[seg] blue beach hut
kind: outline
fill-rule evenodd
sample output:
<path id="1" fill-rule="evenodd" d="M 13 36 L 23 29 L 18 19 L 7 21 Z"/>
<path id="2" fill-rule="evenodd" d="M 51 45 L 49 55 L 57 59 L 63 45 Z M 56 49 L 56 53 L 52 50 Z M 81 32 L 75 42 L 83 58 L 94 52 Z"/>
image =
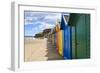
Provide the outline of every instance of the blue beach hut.
<path id="1" fill-rule="evenodd" d="M 71 48 L 72 50 L 71 45 L 71 27 L 67 24 L 68 20 L 67 22 L 68 18 L 67 20 L 68 16 L 69 15 L 63 14 L 62 13 L 61 24 L 61 30 L 63 30 L 63 55 L 64 59 L 72 59 L 72 55 L 71 51 L 72 53 Z"/>

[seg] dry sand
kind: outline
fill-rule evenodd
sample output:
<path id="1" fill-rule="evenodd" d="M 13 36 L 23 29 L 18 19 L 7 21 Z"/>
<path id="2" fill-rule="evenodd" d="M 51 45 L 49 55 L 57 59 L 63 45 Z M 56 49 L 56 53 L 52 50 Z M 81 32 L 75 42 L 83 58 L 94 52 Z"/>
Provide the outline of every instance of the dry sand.
<path id="1" fill-rule="evenodd" d="M 29 39 L 25 40 L 25 46 L 24 53 L 25 51 L 24 56 L 25 62 L 36 61 L 42 61 L 51 60 L 64 59 L 60 56 L 59 56 L 55 48 L 52 48 L 50 44 L 52 43 L 48 42 L 49 41 L 45 38 L 43 39 Z"/>

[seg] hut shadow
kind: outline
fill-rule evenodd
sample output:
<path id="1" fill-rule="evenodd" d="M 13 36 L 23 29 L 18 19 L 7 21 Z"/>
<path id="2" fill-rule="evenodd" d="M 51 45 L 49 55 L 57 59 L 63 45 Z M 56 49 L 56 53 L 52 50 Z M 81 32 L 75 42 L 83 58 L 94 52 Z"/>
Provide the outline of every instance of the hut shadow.
<path id="1" fill-rule="evenodd" d="M 48 57 L 48 60 L 63 60 L 63 57 L 59 55 L 56 49 L 56 46 L 52 45 L 51 41 L 48 39 L 47 40 L 47 52 L 48 52 L 46 56 Z"/>

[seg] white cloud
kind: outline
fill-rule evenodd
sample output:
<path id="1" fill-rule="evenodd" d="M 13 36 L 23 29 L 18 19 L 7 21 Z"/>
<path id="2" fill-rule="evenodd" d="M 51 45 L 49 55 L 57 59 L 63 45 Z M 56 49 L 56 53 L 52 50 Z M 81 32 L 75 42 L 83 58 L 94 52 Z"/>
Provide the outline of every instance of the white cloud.
<path id="1" fill-rule="evenodd" d="M 61 15 L 60 12 L 58 15 L 58 13 L 54 15 L 48 15 L 44 18 L 47 19 L 60 19 Z"/>
<path id="2" fill-rule="evenodd" d="M 55 23 L 57 19 L 60 19 L 61 17 L 61 13 L 46 13 L 42 12 L 40 13 L 28 12 L 30 13 L 27 12 L 29 16 L 27 16 L 26 14 L 25 21 L 25 25 L 30 24 L 35 24 L 35 22 L 42 21 L 48 23 Z M 29 14 L 30 14 L 31 15 L 29 15 Z"/>
<path id="3" fill-rule="evenodd" d="M 25 20 L 25 25 L 29 24 L 33 24 L 34 22 L 38 21 L 38 18 L 36 17 L 27 17 Z"/>
<path id="4" fill-rule="evenodd" d="M 48 24 L 46 23 L 44 27 L 45 29 L 52 28 L 56 25 Z"/>
<path id="5" fill-rule="evenodd" d="M 41 23 L 43 24 L 39 26 L 39 29 L 45 30 L 44 29 L 52 28 L 56 25 L 49 24 L 44 22 Z"/>
<path id="6" fill-rule="evenodd" d="M 59 13 L 54 14 L 56 15 L 49 15 L 45 16 L 45 19 L 51 20 L 56 22 L 58 18 L 60 21 L 61 19 L 61 14 Z"/>

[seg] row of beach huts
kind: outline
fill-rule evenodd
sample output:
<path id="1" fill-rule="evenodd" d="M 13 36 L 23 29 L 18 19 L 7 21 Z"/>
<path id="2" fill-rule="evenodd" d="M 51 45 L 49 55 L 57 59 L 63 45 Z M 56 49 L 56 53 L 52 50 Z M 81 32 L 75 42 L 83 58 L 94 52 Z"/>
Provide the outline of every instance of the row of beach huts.
<path id="1" fill-rule="evenodd" d="M 85 59 L 90 58 L 90 15 L 88 14 L 80 14 L 72 13 L 68 15 L 67 13 L 67 15 L 63 13 L 62 12 L 61 22 L 57 22 L 55 27 L 51 29 L 51 30 L 48 34 L 48 39 L 51 43 L 52 45 L 52 48 L 53 46 L 55 50 L 56 49 L 58 54 L 61 56 L 63 56 L 64 59 Z"/>

